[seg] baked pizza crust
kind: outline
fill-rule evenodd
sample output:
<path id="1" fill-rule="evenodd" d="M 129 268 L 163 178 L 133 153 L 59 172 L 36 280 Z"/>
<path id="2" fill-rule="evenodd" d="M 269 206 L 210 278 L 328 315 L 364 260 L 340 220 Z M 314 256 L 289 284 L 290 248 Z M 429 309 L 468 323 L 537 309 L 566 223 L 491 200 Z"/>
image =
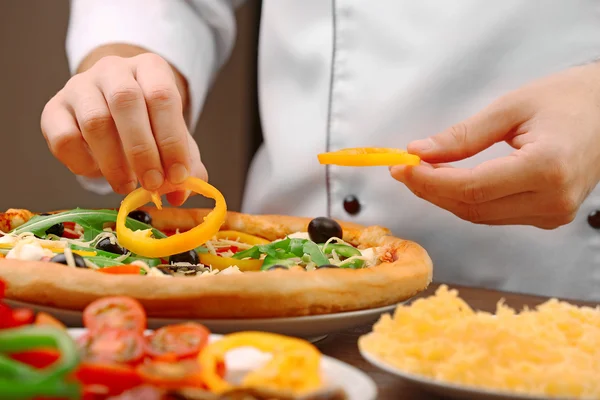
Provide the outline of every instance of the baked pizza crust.
<path id="1" fill-rule="evenodd" d="M 137 298 L 146 309 L 148 317 L 224 319 L 235 318 L 266 318 L 314 315 L 374 308 L 394 304 L 408 299 L 427 288 L 432 279 L 432 262 L 426 251 L 417 243 L 392 236 L 389 230 L 378 226 L 366 227 L 340 221 L 344 231 L 344 240 L 360 248 L 384 247 L 386 261 L 378 265 L 362 269 L 323 269 L 312 271 L 282 270 L 196 277 L 161 277 L 101 274 L 92 270 L 71 268 L 60 264 L 0 259 L 0 279 L 7 283 L 6 298 L 39 305 L 81 311 L 91 302 L 101 297 L 121 295 Z M 221 229 L 232 229 L 274 240 L 299 231 L 306 231 L 310 218 L 269 215 L 249 215 L 228 211 L 227 220 Z M 161 210 L 150 208 L 142 208 L 151 214 L 153 226 L 160 230 L 189 229 L 199 224 L 210 209 L 165 208 Z"/>

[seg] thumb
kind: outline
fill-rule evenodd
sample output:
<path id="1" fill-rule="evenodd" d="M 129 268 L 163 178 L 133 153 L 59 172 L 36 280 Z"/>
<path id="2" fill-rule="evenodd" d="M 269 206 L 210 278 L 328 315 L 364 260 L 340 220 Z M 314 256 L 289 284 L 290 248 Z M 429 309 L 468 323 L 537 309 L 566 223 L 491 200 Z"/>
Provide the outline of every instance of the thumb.
<path id="1" fill-rule="evenodd" d="M 414 141 L 408 144 L 407 151 L 420 157 L 425 161 L 431 163 L 449 162 L 461 160 L 472 156 L 507 138 L 524 120 L 522 108 L 515 105 L 513 101 L 509 99 L 497 101 L 478 113 L 440 133 L 425 139 Z"/>

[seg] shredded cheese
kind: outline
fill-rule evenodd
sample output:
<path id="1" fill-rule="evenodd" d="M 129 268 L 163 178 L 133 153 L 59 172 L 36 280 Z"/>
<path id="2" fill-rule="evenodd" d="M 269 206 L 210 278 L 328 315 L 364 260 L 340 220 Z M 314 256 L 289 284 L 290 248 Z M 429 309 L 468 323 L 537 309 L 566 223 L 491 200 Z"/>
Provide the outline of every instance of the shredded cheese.
<path id="1" fill-rule="evenodd" d="M 416 300 L 411 306 L 398 306 L 393 317 L 386 313 L 375 325 L 372 333 L 361 338 L 358 343 L 361 349 L 388 364 L 406 372 L 421 375 L 445 382 L 532 395 L 570 398 L 600 398 L 600 308 L 579 307 L 552 299 L 532 310 L 526 309 L 519 313 L 499 301 L 496 314 L 474 311 L 458 296 L 458 292 L 442 285 L 432 297 Z"/>

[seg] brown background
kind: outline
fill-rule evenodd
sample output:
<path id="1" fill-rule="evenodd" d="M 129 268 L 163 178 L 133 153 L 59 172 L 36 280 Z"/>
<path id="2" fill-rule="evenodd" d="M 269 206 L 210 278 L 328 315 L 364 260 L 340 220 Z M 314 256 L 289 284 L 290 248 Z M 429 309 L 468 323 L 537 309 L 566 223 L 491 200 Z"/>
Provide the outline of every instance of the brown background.
<path id="1" fill-rule="evenodd" d="M 1 174 L 0 179 L 0 211 L 10 208 L 26 208 L 38 211 L 77 207 L 117 207 L 121 199 L 118 195 L 99 196 L 82 189 L 70 172 L 51 156 L 40 130 L 40 116 L 45 103 L 70 79 L 65 54 L 65 38 L 68 21 L 69 0 L 0 0 L 0 48 L 2 52 L 0 59 L 0 121 L 2 125 L 0 145 Z M 251 0 L 238 10 L 238 39 L 230 60 L 222 70 L 209 95 L 195 135 L 210 175 L 210 182 L 224 193 L 230 209 L 239 210 L 247 166 L 259 139 L 256 105 L 256 46 L 258 27 L 259 1 Z M 189 202 L 189 206 L 211 205 L 204 199 L 197 197 Z"/>

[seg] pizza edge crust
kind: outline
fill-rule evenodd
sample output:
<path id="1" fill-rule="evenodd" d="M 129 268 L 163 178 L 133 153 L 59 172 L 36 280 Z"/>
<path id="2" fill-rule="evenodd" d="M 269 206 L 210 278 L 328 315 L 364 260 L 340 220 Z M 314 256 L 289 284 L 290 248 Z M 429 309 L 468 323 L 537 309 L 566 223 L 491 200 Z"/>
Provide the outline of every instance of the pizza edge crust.
<path id="1" fill-rule="evenodd" d="M 7 283 L 6 298 L 38 305 L 70 310 L 81 311 L 91 302 L 101 297 L 121 295 L 134 297 L 143 304 L 149 317 L 162 318 L 202 319 L 259 318 L 293 317 L 370 309 L 399 303 L 412 297 L 427 288 L 432 279 L 433 265 L 428 253 L 417 243 L 392 236 L 389 230 L 378 226 L 364 227 L 351 223 L 341 222 L 344 229 L 344 240 L 363 248 L 384 246 L 387 262 L 361 270 L 327 269 L 307 272 L 282 270 L 201 277 L 149 277 L 100 274 L 91 270 L 69 268 L 58 264 L 0 259 L 0 279 Z M 269 215 L 249 215 L 230 211 L 222 229 L 231 229 L 261 236 L 273 240 L 298 231 L 305 231 L 310 218 Z M 199 224 L 210 210 L 202 209 L 165 208 L 161 210 L 145 208 L 152 216 L 154 226 L 159 229 L 188 229 Z"/>

